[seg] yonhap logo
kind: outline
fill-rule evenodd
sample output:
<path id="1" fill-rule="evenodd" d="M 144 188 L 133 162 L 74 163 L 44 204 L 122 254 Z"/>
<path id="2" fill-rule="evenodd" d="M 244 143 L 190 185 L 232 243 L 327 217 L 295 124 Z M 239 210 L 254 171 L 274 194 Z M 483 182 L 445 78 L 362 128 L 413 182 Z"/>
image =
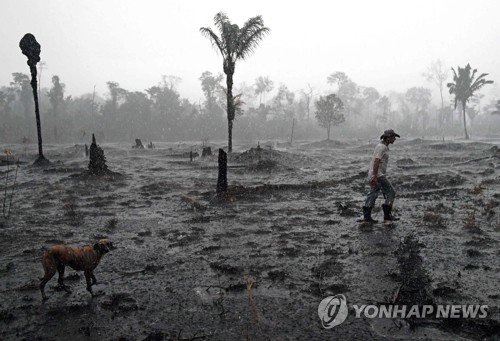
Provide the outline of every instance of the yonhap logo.
<path id="1" fill-rule="evenodd" d="M 322 300 L 318 308 L 318 314 L 324 328 L 326 329 L 330 329 L 344 322 L 347 317 L 348 313 L 348 309 L 346 299 L 344 295 L 340 294 L 334 296 L 330 296 Z"/>
<path id="2" fill-rule="evenodd" d="M 448 305 L 403 305 L 393 304 L 371 305 L 360 305 L 352 304 L 355 313 L 352 318 L 363 318 L 362 314 L 368 319 L 379 318 L 406 319 L 410 318 L 419 319 L 451 319 L 458 318 L 483 319 L 488 316 L 489 305 L 466 305 L 462 304 Z M 329 329 L 341 324 L 346 320 L 348 313 L 348 307 L 345 295 L 339 294 L 327 297 L 321 301 L 318 307 L 318 315 L 324 328 Z"/>

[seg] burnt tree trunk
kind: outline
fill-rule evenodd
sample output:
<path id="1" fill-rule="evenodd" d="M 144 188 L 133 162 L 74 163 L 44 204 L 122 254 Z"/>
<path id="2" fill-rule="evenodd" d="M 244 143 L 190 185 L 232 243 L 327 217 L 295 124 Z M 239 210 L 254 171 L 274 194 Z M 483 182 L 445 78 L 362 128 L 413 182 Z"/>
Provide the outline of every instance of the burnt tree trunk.
<path id="1" fill-rule="evenodd" d="M 37 92 L 36 66 L 31 66 L 30 64 L 30 70 L 32 79 L 31 81 L 31 85 L 33 90 L 33 94 L 35 106 L 35 111 L 37 131 L 38 141 L 38 146 L 39 156 L 37 162 L 42 162 L 43 164 L 43 160 L 46 160 L 43 154 L 43 148 L 41 128 L 41 123 L 39 109 L 38 93 Z"/>
<path id="2" fill-rule="evenodd" d="M 90 158 L 88 167 L 90 175 L 103 175 L 109 173 L 108 166 L 107 168 L 104 152 L 96 143 L 94 134 L 92 134 L 92 143 L 90 147 Z"/>
<path id="3" fill-rule="evenodd" d="M 233 85 L 233 77 L 235 70 L 235 63 L 229 60 L 224 60 L 224 72 L 226 75 L 227 97 L 226 95 L 227 103 L 227 108 L 228 130 L 228 153 L 232 153 L 232 136 L 233 122 L 235 118 L 235 111 L 234 100 L 232 91 Z"/>
<path id="4" fill-rule="evenodd" d="M 218 164 L 218 173 L 217 190 L 216 190 L 218 195 L 219 194 L 227 192 L 228 185 L 227 184 L 227 156 L 226 151 L 225 153 L 223 149 L 219 149 Z"/>
<path id="5" fill-rule="evenodd" d="M 202 157 L 211 156 L 212 154 L 212 152 L 211 147 L 203 147 L 202 152 Z"/>
<path id="6" fill-rule="evenodd" d="M 23 54 L 28 57 L 27 63 L 30 67 L 31 79 L 31 84 L 33 92 L 34 101 L 35 105 L 35 112 L 37 129 L 38 139 L 38 147 L 39 155 L 37 159 L 34 164 L 37 165 L 46 165 L 50 162 L 45 158 L 43 154 L 42 141 L 41 122 L 40 118 L 38 98 L 37 83 L 37 72 L 36 65 L 40 60 L 40 53 L 41 49 L 40 45 L 32 34 L 28 33 L 21 39 L 19 45 Z"/>

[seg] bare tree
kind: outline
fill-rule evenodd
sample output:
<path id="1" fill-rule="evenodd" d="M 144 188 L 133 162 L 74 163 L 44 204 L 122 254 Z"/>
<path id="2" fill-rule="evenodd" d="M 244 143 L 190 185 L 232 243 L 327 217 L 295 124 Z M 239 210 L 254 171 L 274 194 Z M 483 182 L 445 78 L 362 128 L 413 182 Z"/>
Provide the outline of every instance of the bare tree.
<path id="1" fill-rule="evenodd" d="M 444 64 L 443 60 L 438 59 L 430 64 L 426 71 L 427 72 L 422 73 L 422 76 L 425 77 L 428 82 L 432 82 L 438 86 L 440 92 L 441 104 L 441 110 L 444 106 L 443 90 L 446 81 L 449 75 L 449 70 Z"/>
<path id="2" fill-rule="evenodd" d="M 388 117 L 390 112 L 391 107 L 391 103 L 390 99 L 386 96 L 383 96 L 377 100 L 376 104 L 379 110 L 379 116 L 378 114 L 379 121 L 382 125 L 386 125 L 388 121 Z"/>
<path id="3" fill-rule="evenodd" d="M 171 90 L 177 90 L 177 86 L 182 82 L 182 78 L 174 75 L 162 75 L 161 78 L 162 78 L 162 82 L 163 83 L 159 84 L 170 89 Z"/>
<path id="4" fill-rule="evenodd" d="M 274 86 L 274 82 L 267 76 L 264 77 L 260 76 L 255 80 L 255 93 L 260 96 L 259 97 L 259 107 L 262 103 L 262 100 L 263 96 L 265 100 L 265 94 L 273 90 Z"/>
<path id="5" fill-rule="evenodd" d="M 38 95 L 40 98 L 41 94 L 41 81 L 42 73 L 43 69 L 46 69 L 46 64 L 44 61 L 40 61 L 37 66 L 38 70 Z"/>
<path id="6" fill-rule="evenodd" d="M 422 117 L 421 118 L 422 126 L 422 131 L 426 131 L 426 124 L 428 117 L 428 108 L 431 101 L 431 94 L 430 90 L 422 87 L 413 87 L 409 89 L 405 94 L 406 100 L 414 106 L 415 110 L 415 120 L 418 120 L 418 116 Z"/>
<path id="7" fill-rule="evenodd" d="M 302 90 L 301 91 L 302 94 L 304 98 L 306 106 L 307 118 L 308 122 L 309 121 L 310 111 L 310 106 L 313 95 L 313 89 L 308 82 L 308 91 Z"/>
<path id="8" fill-rule="evenodd" d="M 445 83 L 449 76 L 449 69 L 447 68 L 442 60 L 438 59 L 430 64 L 425 72 L 421 75 L 426 78 L 427 81 L 433 83 L 439 88 L 441 101 L 441 107 L 439 113 L 439 123 L 441 126 L 444 122 L 444 104 L 443 91 Z"/>
<path id="9" fill-rule="evenodd" d="M 327 83 L 333 85 L 337 85 L 337 96 L 343 101 L 344 107 L 346 113 L 356 113 L 355 106 L 356 98 L 359 94 L 359 86 L 354 82 L 343 72 L 339 71 L 334 73 L 327 77 Z"/>

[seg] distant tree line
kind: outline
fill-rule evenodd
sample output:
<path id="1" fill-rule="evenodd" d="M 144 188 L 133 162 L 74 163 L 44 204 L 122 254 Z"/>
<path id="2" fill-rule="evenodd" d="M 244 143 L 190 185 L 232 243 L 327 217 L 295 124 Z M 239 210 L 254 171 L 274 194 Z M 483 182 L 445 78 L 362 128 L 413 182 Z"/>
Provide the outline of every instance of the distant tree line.
<path id="1" fill-rule="evenodd" d="M 475 72 L 469 67 L 458 68 L 452 80 L 442 75 L 444 68 L 434 78 L 426 77 L 441 89 L 442 99 L 440 105 L 434 105 L 431 100 L 431 90 L 423 87 L 411 87 L 404 93 L 390 92 L 383 95 L 375 88 L 358 85 L 343 72 L 335 72 L 326 77 L 326 83 L 332 86 L 330 90 L 319 94 L 309 83 L 301 90 L 293 92 L 284 84 L 277 85 L 267 76 L 257 76 L 253 84 L 240 83 L 233 89 L 234 123 L 234 138 L 241 140 L 289 140 L 291 125 L 295 125 L 295 139 L 324 137 L 333 139 L 343 136 L 375 136 L 386 127 L 391 127 L 409 136 L 420 136 L 463 135 L 465 120 L 470 132 L 499 134 L 500 107 L 498 99 L 486 104 L 481 102 L 482 96 L 478 91 L 482 86 L 490 83 L 483 74 L 475 79 Z M 145 141 L 170 141 L 189 140 L 194 141 L 223 140 L 227 138 L 227 95 L 222 74 L 206 71 L 201 74 L 199 80 L 205 98 L 196 103 L 182 97 L 177 90 L 180 78 L 173 76 L 162 76 L 158 83 L 142 91 L 129 91 L 113 81 L 107 82 L 107 92 L 102 95 L 91 93 L 76 97 L 66 95 L 65 85 L 57 75 L 52 76 L 50 88 L 42 88 L 39 92 L 44 143 L 89 143 L 92 133 L 102 142 L 123 141 L 133 142 L 137 137 Z M 0 142 L 36 141 L 36 127 L 34 118 L 33 99 L 29 75 L 17 72 L 12 74 L 12 80 L 9 85 L 0 87 Z M 328 97 L 334 105 L 336 113 L 328 113 L 324 104 Z M 443 95 L 444 84 L 448 85 L 450 96 Z M 461 90 L 468 83 L 469 89 Z M 455 99 L 459 105 L 455 110 Z"/>

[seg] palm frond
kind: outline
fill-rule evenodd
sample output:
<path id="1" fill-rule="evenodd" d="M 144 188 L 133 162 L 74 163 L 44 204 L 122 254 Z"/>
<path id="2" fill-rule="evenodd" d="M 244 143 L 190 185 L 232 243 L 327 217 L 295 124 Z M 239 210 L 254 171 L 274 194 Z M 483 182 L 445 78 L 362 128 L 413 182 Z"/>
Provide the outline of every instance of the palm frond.
<path id="1" fill-rule="evenodd" d="M 232 100 L 232 104 L 234 107 L 237 113 L 241 114 L 243 113 L 243 109 L 241 108 L 247 103 L 242 100 L 243 93 L 238 93 L 240 94 L 233 95 Z M 226 97 L 227 97 L 227 88 L 223 86 L 220 86 L 221 91 L 222 90 Z"/>
<path id="2" fill-rule="evenodd" d="M 453 72 L 453 79 L 456 83 L 456 81 L 458 77 L 457 73 L 453 67 L 451 68 Z M 458 67 L 459 69 L 461 68 L 459 67 Z"/>
<path id="3" fill-rule="evenodd" d="M 477 69 L 474 69 L 471 76 L 470 77 L 471 81 L 474 79 L 477 72 Z"/>
<path id="4" fill-rule="evenodd" d="M 246 38 L 250 36 L 255 31 L 259 29 L 264 27 L 264 23 L 262 18 L 261 16 L 257 16 L 252 18 L 251 18 L 245 22 L 239 33 L 239 37 L 241 41 L 246 40 Z"/>
<path id="5" fill-rule="evenodd" d="M 449 94 L 454 94 L 456 90 L 456 83 L 450 82 L 451 83 L 447 83 L 446 85 L 449 91 Z"/>
<path id="6" fill-rule="evenodd" d="M 255 49 L 263 39 L 266 34 L 271 30 L 266 27 L 263 27 L 254 31 L 251 35 L 247 37 L 242 41 L 240 43 L 240 47 L 238 50 L 238 58 L 244 59 L 254 52 Z"/>
<path id="7" fill-rule="evenodd" d="M 236 59 L 238 40 L 238 33 L 239 29 L 238 25 L 227 22 L 224 26 L 221 35 L 225 43 L 226 52 L 232 61 Z"/>
<path id="8" fill-rule="evenodd" d="M 238 43 L 237 56 L 238 59 L 244 59 L 253 52 L 260 42 L 263 40 L 264 36 L 270 32 L 270 29 L 264 26 L 263 20 L 261 16 L 256 16 L 248 20 L 239 31 Z"/>
<path id="9" fill-rule="evenodd" d="M 494 81 L 486 80 L 484 78 L 489 75 L 486 73 L 482 73 L 484 74 L 481 74 L 478 78 L 473 81 L 471 86 L 473 86 L 477 83 L 488 82 L 492 82 Z"/>
<path id="10" fill-rule="evenodd" d="M 226 49 L 225 49 L 223 41 L 209 28 L 208 28 L 203 27 L 199 29 L 203 36 L 207 37 L 210 41 L 213 47 L 217 47 L 217 48 L 224 58 L 225 58 L 226 54 Z"/>
<path id="11" fill-rule="evenodd" d="M 470 99 L 474 93 L 479 90 L 485 85 L 495 83 L 491 80 L 486 80 L 482 79 L 478 82 L 476 82 L 470 86 Z"/>
<path id="12" fill-rule="evenodd" d="M 216 27 L 218 28 L 219 32 L 222 32 L 225 24 L 230 23 L 229 20 L 228 16 L 223 12 L 221 11 L 214 16 L 214 22 Z"/>

